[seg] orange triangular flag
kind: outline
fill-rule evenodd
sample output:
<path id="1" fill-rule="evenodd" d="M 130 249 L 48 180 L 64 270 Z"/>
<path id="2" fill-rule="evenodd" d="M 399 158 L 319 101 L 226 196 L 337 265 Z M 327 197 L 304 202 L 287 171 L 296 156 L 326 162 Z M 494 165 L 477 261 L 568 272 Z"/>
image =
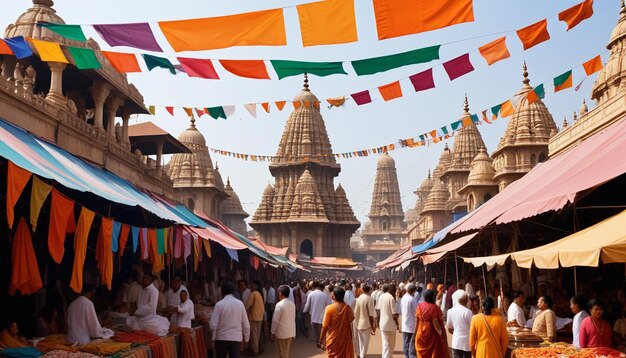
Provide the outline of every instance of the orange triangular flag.
<path id="1" fill-rule="evenodd" d="M 193 110 L 192 108 L 184 107 L 183 108 L 183 109 L 185 112 L 189 117 L 193 117 Z"/>
<path id="2" fill-rule="evenodd" d="M 275 102 L 275 104 L 278 110 L 281 111 L 282 111 L 286 103 L 286 101 L 279 101 Z"/>
<path id="3" fill-rule="evenodd" d="M 330 104 L 330 106 L 337 107 L 342 106 L 345 102 L 345 97 L 338 97 L 334 98 L 329 98 L 325 100 Z"/>
<path id="4" fill-rule="evenodd" d="M 266 113 L 270 113 L 270 110 L 269 103 L 267 102 L 263 103 L 261 103 L 261 105 L 266 112 Z"/>
<path id="5" fill-rule="evenodd" d="M 301 101 L 293 101 L 292 103 L 294 107 L 295 111 L 296 110 L 301 107 L 302 103 Z"/>

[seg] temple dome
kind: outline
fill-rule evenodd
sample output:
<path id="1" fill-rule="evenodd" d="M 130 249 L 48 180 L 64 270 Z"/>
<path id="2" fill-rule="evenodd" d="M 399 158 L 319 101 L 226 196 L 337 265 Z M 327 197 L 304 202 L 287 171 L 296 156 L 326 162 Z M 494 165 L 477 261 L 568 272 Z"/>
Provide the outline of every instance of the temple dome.
<path id="1" fill-rule="evenodd" d="M 435 180 L 436 179 L 440 178 L 443 173 L 447 170 L 450 165 L 452 157 L 452 151 L 451 151 L 446 142 L 446 144 L 442 153 L 440 156 L 439 160 L 437 165 L 433 171 L 432 176 Z"/>
<path id="2" fill-rule="evenodd" d="M 493 160 L 487 153 L 486 147 L 481 147 L 477 155 L 471 163 L 470 172 L 467 185 L 495 185 L 493 179 L 495 172 L 495 170 L 492 164 Z"/>
<path id="3" fill-rule="evenodd" d="M 423 180 L 420 186 L 420 189 L 425 191 L 429 191 L 433 187 L 434 183 L 433 178 L 432 180 L 430 170 L 427 177 L 427 178 Z"/>
<path id="4" fill-rule="evenodd" d="M 395 162 L 393 158 L 386 152 L 385 152 L 381 155 L 380 155 L 377 161 L 377 167 L 378 169 L 385 168 L 395 168 Z"/>
<path id="5" fill-rule="evenodd" d="M 440 179 L 436 179 L 433 187 L 423 208 L 422 214 L 429 211 L 446 211 L 446 204 L 450 196 L 447 188 L 444 183 Z"/>
<path id="6" fill-rule="evenodd" d="M 195 119 L 192 117 L 190 127 L 188 128 L 179 135 L 177 139 L 182 143 L 187 145 L 191 145 L 203 147 L 206 146 L 206 140 L 203 134 L 198 131 L 195 125 Z"/>
<path id="7" fill-rule="evenodd" d="M 230 196 L 225 199 L 222 203 L 221 209 L 222 215 L 236 215 L 246 217 L 250 216 L 243 208 L 240 200 L 238 196 L 230 184 L 230 180 L 231 179 L 227 178 L 227 182 L 224 189 L 226 193 Z"/>
<path id="8" fill-rule="evenodd" d="M 599 104 L 616 95 L 620 88 L 624 87 L 623 83 L 626 76 L 626 58 L 623 51 L 625 46 L 626 30 L 626 8 L 622 0 L 620 10 L 620 16 L 617 24 L 613 30 L 607 47 L 611 52 L 609 58 L 604 66 L 600 71 L 597 77 L 592 90 L 592 98 Z"/>
<path id="9" fill-rule="evenodd" d="M 497 149 L 494 153 L 495 157 L 502 149 L 508 146 L 525 145 L 547 144 L 551 136 L 557 128 L 552 116 L 546 106 L 540 98 L 531 104 L 528 99 L 528 93 L 534 90 L 529 83 L 527 68 L 524 61 L 523 70 L 523 86 L 516 95 L 519 100 L 515 107 L 514 112 L 508 123 L 504 134 L 500 141 Z"/>
<path id="10" fill-rule="evenodd" d="M 463 126 L 455 136 L 453 150 L 451 154 L 451 159 L 449 167 L 442 174 L 451 170 L 469 171 L 469 167 L 472 161 L 478 153 L 480 147 L 485 146 L 481 135 L 475 123 Z M 463 107 L 464 111 L 461 117 L 461 120 L 468 119 L 471 115 L 469 109 L 467 96 L 465 96 L 464 106 Z"/>

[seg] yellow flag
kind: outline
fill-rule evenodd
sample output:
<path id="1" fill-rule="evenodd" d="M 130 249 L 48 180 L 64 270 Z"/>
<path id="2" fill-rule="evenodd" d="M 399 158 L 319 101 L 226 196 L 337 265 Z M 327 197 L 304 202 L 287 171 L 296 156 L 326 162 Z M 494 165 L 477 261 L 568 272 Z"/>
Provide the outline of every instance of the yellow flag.
<path id="1" fill-rule="evenodd" d="M 36 226 L 39 214 L 42 206 L 49 194 L 51 190 L 52 186 L 49 185 L 40 180 L 37 176 L 33 176 L 32 182 L 32 186 L 30 202 L 30 222 L 32 227 L 33 233 L 36 229 Z"/>
<path id="2" fill-rule="evenodd" d="M 34 39 L 30 39 L 36 50 L 41 60 L 45 62 L 57 62 L 69 64 L 69 62 L 63 53 L 58 43 L 51 42 L 38 40 Z"/>
<path id="3" fill-rule="evenodd" d="M 183 107 L 183 109 L 185 112 L 189 117 L 193 117 L 193 109 L 191 108 Z"/>

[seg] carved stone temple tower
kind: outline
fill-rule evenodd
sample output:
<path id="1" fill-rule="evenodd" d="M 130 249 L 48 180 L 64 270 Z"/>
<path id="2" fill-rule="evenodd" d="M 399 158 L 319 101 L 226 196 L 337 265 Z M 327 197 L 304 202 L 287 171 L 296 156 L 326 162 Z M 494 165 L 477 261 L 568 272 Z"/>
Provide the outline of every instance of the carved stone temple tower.
<path id="1" fill-rule="evenodd" d="M 379 157 L 377 164 L 374 188 L 372 195 L 371 208 L 368 216 L 370 220 L 365 226 L 361 233 L 364 244 L 362 251 L 365 254 L 372 257 L 375 261 L 381 261 L 397 250 L 400 245 L 405 244 L 403 241 L 403 233 L 406 228 L 395 164 L 395 162 L 389 154 L 385 153 Z"/>
<path id="2" fill-rule="evenodd" d="M 339 174 L 341 169 L 334 157 L 324 122 L 319 110 L 319 99 L 308 89 L 308 81 L 305 76 L 304 90 L 293 99 L 301 105 L 289 116 L 276 155 L 268 168 L 275 179 L 274 185 L 266 187 L 260 204 L 250 223 L 264 242 L 270 245 L 289 248 L 296 254 L 309 256 L 336 257 L 351 258 L 350 237 L 360 226 L 346 197 L 345 192 L 340 185 L 335 189 L 334 178 Z"/>

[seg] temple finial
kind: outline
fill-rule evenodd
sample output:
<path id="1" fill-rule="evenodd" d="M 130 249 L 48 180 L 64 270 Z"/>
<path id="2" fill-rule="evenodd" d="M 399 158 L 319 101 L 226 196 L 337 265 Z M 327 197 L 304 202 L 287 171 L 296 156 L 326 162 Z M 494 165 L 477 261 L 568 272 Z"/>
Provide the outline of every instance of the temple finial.
<path id="1" fill-rule="evenodd" d="M 530 80 L 528 78 L 528 74 L 529 76 L 527 69 L 526 61 L 524 59 L 523 68 L 523 77 L 524 77 L 523 81 L 522 81 L 524 85 L 529 85 Z"/>
<path id="2" fill-rule="evenodd" d="M 230 179 L 228 175 L 227 178 L 227 186 L 230 186 Z"/>
<path id="3" fill-rule="evenodd" d="M 55 3 L 51 0 L 32 0 L 33 4 L 36 5 L 40 5 L 48 7 L 52 7 L 54 4 Z"/>
<path id="4" fill-rule="evenodd" d="M 311 92 L 310 91 L 308 81 L 308 75 L 305 71 L 304 76 L 304 80 L 303 91 Z"/>
<path id="5" fill-rule="evenodd" d="M 431 179 L 431 171 L 429 168 L 428 173 L 428 179 Z"/>
<path id="6" fill-rule="evenodd" d="M 219 166 L 217 160 L 215 163 L 215 170 L 219 171 Z"/>
<path id="7" fill-rule="evenodd" d="M 195 119 L 193 115 L 190 119 L 190 124 L 191 122 L 190 126 L 193 128 L 196 128 L 195 123 L 196 120 Z"/>
<path id="8" fill-rule="evenodd" d="M 464 103 L 464 108 L 463 106 L 464 112 L 469 113 L 469 107 L 467 94 L 465 94 Z"/>

